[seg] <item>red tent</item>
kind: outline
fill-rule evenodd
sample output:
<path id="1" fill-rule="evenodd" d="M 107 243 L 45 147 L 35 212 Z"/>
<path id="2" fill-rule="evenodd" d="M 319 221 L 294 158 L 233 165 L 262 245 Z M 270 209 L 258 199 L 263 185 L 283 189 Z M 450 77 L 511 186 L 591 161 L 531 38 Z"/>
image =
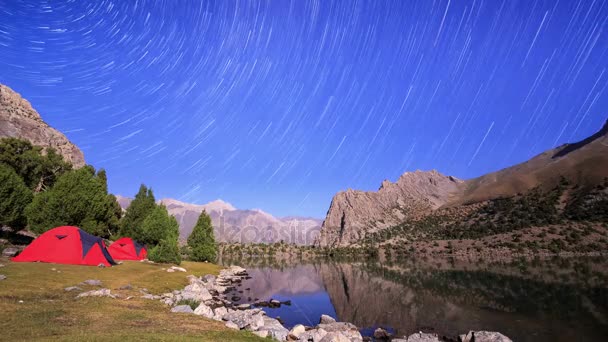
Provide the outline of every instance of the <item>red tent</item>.
<path id="1" fill-rule="evenodd" d="M 64 264 L 91 265 L 96 266 L 100 264 L 107 266 L 115 265 L 116 264 L 107 250 L 105 244 L 101 238 L 89 234 L 77 227 L 67 226 L 62 226 L 50 230 L 39 236 L 17 256 L 11 259 L 16 262 L 44 262 Z"/>
<path id="2" fill-rule="evenodd" d="M 112 257 L 117 260 L 141 260 L 146 259 L 147 255 L 147 250 L 145 246 L 127 237 L 124 237 L 112 243 L 109 248 L 108 246 L 108 251 Z"/>

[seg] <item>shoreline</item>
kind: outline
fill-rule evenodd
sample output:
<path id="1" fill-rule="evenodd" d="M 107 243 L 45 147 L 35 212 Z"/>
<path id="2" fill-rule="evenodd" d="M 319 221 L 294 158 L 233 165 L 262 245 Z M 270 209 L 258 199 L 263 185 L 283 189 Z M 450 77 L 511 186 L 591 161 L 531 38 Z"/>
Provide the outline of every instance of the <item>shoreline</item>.
<path id="1" fill-rule="evenodd" d="M 429 333 L 418 332 L 407 336 L 398 337 L 381 328 L 377 328 L 374 332 L 373 337 L 362 336 L 360 330 L 364 329 L 347 322 L 339 322 L 327 315 L 321 315 L 318 324 L 314 326 L 296 325 L 290 329 L 284 326 L 279 320 L 267 316 L 261 307 L 254 307 L 254 303 L 236 305 L 222 296 L 238 286 L 245 279 L 250 279 L 246 269 L 233 265 L 221 270 L 219 276 L 205 275 L 199 277 L 192 275 L 187 276 L 189 283 L 183 290 L 177 290 L 157 296 L 151 296 L 146 299 L 159 300 L 171 308 L 171 312 L 199 315 L 209 319 L 225 322 L 226 327 L 237 330 L 247 330 L 258 336 L 279 341 L 299 341 L 314 342 L 371 341 L 422 342 L 436 342 L 449 340 L 464 342 L 482 342 L 486 341 L 501 342 L 512 342 L 511 339 L 498 332 L 478 331 L 469 331 L 461 333 L 456 339 Z"/>

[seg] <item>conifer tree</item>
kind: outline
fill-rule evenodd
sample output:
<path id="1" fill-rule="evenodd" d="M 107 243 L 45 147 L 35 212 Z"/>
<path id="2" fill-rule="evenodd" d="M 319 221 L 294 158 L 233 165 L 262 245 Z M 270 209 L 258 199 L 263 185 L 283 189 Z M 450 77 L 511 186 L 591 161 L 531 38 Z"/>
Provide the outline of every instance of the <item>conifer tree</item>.
<path id="1" fill-rule="evenodd" d="M 206 261 L 211 262 L 215 261 L 217 252 L 217 246 L 215 240 L 213 228 L 210 216 L 203 210 L 199 217 L 195 226 L 191 234 L 188 238 L 187 242 L 190 249 L 190 258 L 194 261 Z"/>
<path id="2" fill-rule="evenodd" d="M 147 188 L 143 183 L 140 187 L 138 192 L 126 211 L 120 223 L 120 235 L 130 237 L 136 240 L 143 240 L 143 230 L 142 225 L 147 216 L 151 213 L 156 206 L 155 199 L 151 188 Z"/>

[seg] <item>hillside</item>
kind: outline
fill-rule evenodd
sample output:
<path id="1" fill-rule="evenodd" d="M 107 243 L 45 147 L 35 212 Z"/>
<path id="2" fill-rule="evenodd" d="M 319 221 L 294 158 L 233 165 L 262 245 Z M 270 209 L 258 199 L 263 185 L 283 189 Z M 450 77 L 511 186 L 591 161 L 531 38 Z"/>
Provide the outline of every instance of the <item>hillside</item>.
<path id="1" fill-rule="evenodd" d="M 34 145 L 53 148 L 75 167 L 79 168 L 85 165 L 84 155 L 78 147 L 68 140 L 66 136 L 43 121 L 40 115 L 31 105 L 28 101 L 24 99 L 16 92 L 4 85 L 0 84 L 0 138 L 7 137 L 12 137 L 25 139 L 29 141 Z"/>
<path id="2" fill-rule="evenodd" d="M 367 192 L 350 190 L 337 194 L 333 199 L 319 237 L 315 244 L 321 247 L 344 247 L 359 244 L 380 244 L 449 239 L 477 239 L 494 234 L 507 234 L 528 228 L 558 225 L 554 230 L 568 230 L 573 223 L 585 221 L 597 222 L 600 226 L 607 221 L 608 201 L 608 122 L 596 134 L 579 142 L 563 145 L 543 153 L 523 163 L 473 179 L 462 181 L 450 176 L 444 176 L 436 171 L 405 173 L 396 183 L 384 182 L 378 192 Z"/>

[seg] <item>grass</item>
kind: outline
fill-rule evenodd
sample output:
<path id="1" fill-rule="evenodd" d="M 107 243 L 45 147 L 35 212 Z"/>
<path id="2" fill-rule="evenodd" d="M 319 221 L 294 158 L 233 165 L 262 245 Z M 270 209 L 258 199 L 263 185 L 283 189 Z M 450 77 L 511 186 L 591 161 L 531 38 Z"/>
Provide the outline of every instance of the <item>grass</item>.
<path id="1" fill-rule="evenodd" d="M 110 268 L 40 263 L 16 263 L 0 258 L 0 263 L 5 265 L 0 270 L 8 278 L 0 282 L 0 331 L 2 340 L 103 341 L 123 340 L 128 341 L 186 341 L 190 340 L 205 341 L 259 341 L 263 340 L 248 332 L 230 330 L 222 323 L 189 314 L 170 313 L 170 309 L 158 301 L 142 299 L 139 290 L 146 287 L 152 294 L 160 294 L 184 287 L 187 283 L 186 275 L 218 274 L 220 266 L 204 263 L 184 262 L 181 266 L 187 269 L 187 273 L 180 272 L 168 273 L 165 265 L 129 262 Z M 77 285 L 83 289 L 88 290 L 101 288 L 94 286 L 78 285 L 88 279 L 102 280 L 103 287 L 111 289 L 113 294 L 121 294 L 124 299 L 98 298 L 86 298 L 76 299 L 77 292 L 66 292 L 63 288 Z M 129 290 L 116 290 L 127 284 L 133 287 Z"/>

